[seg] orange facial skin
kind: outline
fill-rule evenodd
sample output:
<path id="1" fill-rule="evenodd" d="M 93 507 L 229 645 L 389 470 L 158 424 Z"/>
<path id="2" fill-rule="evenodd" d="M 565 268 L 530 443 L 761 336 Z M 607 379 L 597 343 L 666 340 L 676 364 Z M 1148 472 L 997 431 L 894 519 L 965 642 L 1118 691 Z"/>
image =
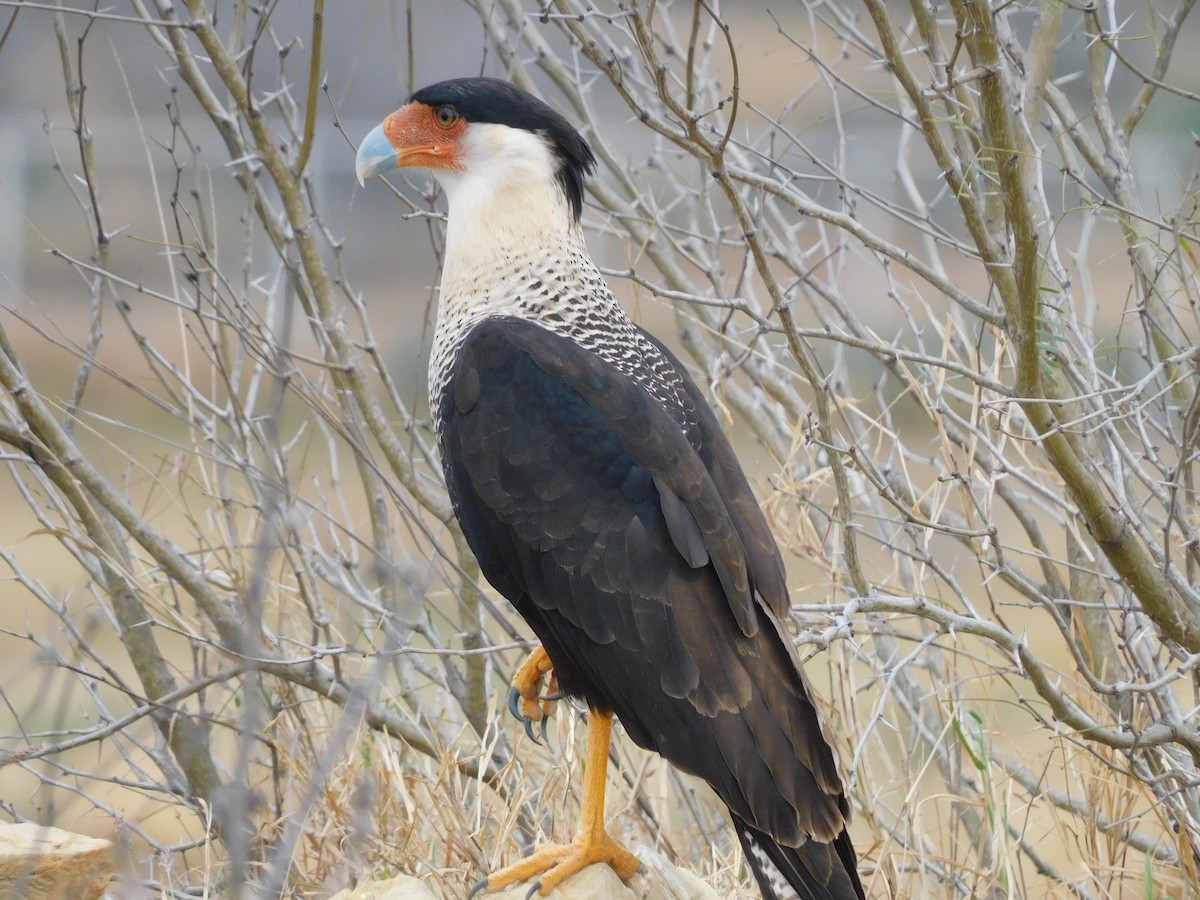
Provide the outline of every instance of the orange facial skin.
<path id="1" fill-rule="evenodd" d="M 449 169 L 460 171 L 464 168 L 460 158 L 460 142 L 468 123 L 449 105 L 434 107 L 421 103 L 410 103 L 391 114 L 383 123 L 384 132 L 398 156 L 397 167 L 412 166 Z"/>

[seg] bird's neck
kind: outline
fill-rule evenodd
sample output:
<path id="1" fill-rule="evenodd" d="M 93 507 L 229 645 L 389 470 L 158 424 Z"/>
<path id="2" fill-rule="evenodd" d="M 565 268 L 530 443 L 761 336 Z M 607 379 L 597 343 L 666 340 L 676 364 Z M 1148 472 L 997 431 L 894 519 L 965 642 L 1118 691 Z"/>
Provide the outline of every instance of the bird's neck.
<path id="1" fill-rule="evenodd" d="M 624 318 L 624 314 L 611 295 L 587 253 L 581 230 L 573 218 L 561 187 L 551 179 L 541 179 L 499 190 L 489 183 L 482 190 L 448 189 L 450 203 L 435 345 L 453 343 L 457 334 L 487 316 L 514 316 L 535 320 L 567 320 L 589 309 L 592 317 Z"/>
<path id="2" fill-rule="evenodd" d="M 590 344 L 601 342 L 590 330 L 602 335 L 631 334 L 635 328 L 615 299 L 588 254 L 580 227 L 574 222 L 563 190 L 551 179 L 506 192 L 450 190 L 446 245 L 435 333 L 430 363 L 430 398 L 434 408 L 447 381 L 458 346 L 475 325 L 490 317 L 513 317 L 532 321 Z"/>
<path id="3" fill-rule="evenodd" d="M 573 220 L 566 197 L 556 182 L 549 182 L 541 192 L 531 187 L 513 193 L 448 191 L 450 201 L 446 244 L 436 330 L 429 366 L 430 407 L 437 411 L 450 378 L 458 349 L 474 326 L 494 315 L 534 321 L 600 356 L 629 378 L 640 383 L 685 426 L 689 419 L 683 403 L 678 373 L 624 312 L 587 252 L 581 229 Z"/>
<path id="4" fill-rule="evenodd" d="M 564 193 L 556 182 L 542 179 L 526 183 L 457 185 L 447 191 L 450 199 L 442 287 L 443 300 L 468 299 L 478 295 L 481 287 L 490 287 L 513 276 L 536 258 L 545 264 L 567 259 L 579 253 L 586 255 L 579 227 L 573 221 Z"/>

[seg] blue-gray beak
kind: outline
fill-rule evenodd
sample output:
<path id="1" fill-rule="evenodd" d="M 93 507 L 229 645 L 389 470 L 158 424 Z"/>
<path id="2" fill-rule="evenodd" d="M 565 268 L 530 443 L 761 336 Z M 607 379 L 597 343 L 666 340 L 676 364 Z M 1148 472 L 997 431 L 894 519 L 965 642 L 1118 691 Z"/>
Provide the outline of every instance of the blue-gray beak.
<path id="1" fill-rule="evenodd" d="M 400 158 L 386 135 L 384 125 L 382 124 L 371 131 L 361 142 L 356 157 L 356 170 L 360 187 L 370 177 L 396 168 Z"/>

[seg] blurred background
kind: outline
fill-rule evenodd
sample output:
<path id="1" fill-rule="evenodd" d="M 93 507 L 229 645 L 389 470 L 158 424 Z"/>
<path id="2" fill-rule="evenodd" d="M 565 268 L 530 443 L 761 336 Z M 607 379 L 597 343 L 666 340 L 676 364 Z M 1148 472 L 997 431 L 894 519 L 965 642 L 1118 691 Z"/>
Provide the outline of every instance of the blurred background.
<path id="1" fill-rule="evenodd" d="M 427 426 L 424 371 L 433 326 L 444 203 L 422 172 L 357 186 L 353 145 L 420 86 L 466 74 L 512 77 L 565 112 L 601 151 L 584 219 L 591 248 L 634 318 L 676 346 L 728 423 L 789 558 L 803 652 L 828 708 L 857 813 L 854 837 L 873 896 L 1196 896 L 1196 648 L 1175 636 L 1095 541 L 1069 480 L 1047 457 L 1015 379 L 1019 342 L 1008 296 L 981 259 L 1017 246 L 980 72 L 1002 71 L 1036 242 L 1042 385 L 1113 510 L 1162 574 L 1166 609 L 1195 603 L 1197 301 L 1195 271 L 1200 28 L 1187 1 L 1079 8 L 1056 1 L 995 4 L 996 37 L 969 21 L 979 3 L 796 3 L 380 2 L 306 3 L 43 4 L 0 1 L 0 313 L 7 349 L 66 442 L 55 443 L 6 379 L 0 510 L 0 807 L 11 821 L 35 820 L 119 842 L 123 895 L 320 896 L 384 869 L 426 876 L 449 896 L 570 821 L 577 723 L 564 709 L 549 750 L 530 747 L 499 701 L 529 634 L 481 580 L 450 521 Z M 668 858 L 693 864 L 725 897 L 753 894 L 712 798 L 624 742 L 621 825 Z M 733 184 L 726 193 L 711 151 L 719 144 Z M 915 91 L 896 78 L 900 59 L 917 75 Z M 948 184 L 938 137 L 963 183 Z M 670 100 L 695 113 L 691 133 Z"/>

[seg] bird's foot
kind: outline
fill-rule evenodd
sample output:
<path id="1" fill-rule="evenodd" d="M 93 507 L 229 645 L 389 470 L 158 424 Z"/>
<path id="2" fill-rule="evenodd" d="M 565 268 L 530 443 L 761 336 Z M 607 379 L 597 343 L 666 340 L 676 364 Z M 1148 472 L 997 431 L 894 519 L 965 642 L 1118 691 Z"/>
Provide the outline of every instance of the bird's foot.
<path id="1" fill-rule="evenodd" d="M 632 877 L 639 865 L 637 857 L 620 845 L 605 830 L 598 833 L 589 833 L 578 836 L 571 844 L 552 844 L 541 847 L 526 859 L 493 873 L 472 891 L 472 896 L 481 889 L 492 891 L 535 879 L 527 896 L 531 898 L 536 894 L 546 895 L 561 883 L 594 863 L 607 863 L 625 883 Z"/>
<path id="2" fill-rule="evenodd" d="M 541 736 L 545 737 L 547 720 L 556 710 L 557 702 L 562 696 L 553 670 L 553 666 L 543 647 L 539 646 L 518 669 L 513 677 L 508 698 L 509 708 L 514 717 L 521 721 L 528 736 L 538 743 L 532 727 L 535 722 L 540 724 Z M 546 694 L 542 693 L 543 680 L 546 684 Z"/>

